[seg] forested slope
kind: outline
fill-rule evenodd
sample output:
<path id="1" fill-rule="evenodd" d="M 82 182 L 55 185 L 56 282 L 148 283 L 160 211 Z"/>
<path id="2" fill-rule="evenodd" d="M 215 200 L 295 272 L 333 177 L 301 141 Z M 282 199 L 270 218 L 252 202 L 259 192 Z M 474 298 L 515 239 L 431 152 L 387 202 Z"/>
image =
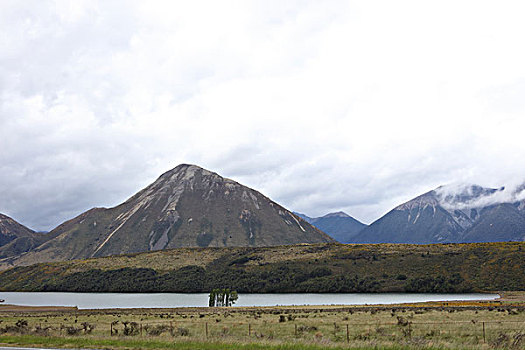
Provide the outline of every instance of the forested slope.
<path id="1" fill-rule="evenodd" d="M 428 245 L 401 245 L 391 244 L 357 245 L 323 244 L 249 248 L 186 248 L 119 256 L 17 267 L 0 273 L 0 288 L 4 291 L 160 292 L 208 292 L 214 288 L 230 288 L 242 292 L 457 292 L 511 290 L 525 290 L 525 242 L 509 242 L 505 243 L 491 243 Z"/>

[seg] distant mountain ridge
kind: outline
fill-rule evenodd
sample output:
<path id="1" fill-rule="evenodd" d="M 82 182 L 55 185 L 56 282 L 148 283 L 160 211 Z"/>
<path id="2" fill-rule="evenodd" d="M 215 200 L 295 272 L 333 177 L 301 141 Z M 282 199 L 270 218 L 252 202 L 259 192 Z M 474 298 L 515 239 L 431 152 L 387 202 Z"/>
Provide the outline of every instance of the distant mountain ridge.
<path id="1" fill-rule="evenodd" d="M 321 217 L 313 218 L 307 216 L 303 214 L 294 212 L 297 215 L 301 217 L 311 224 L 318 228 L 329 235 L 340 243 L 350 243 L 352 238 L 367 226 L 349 215 L 341 211 L 327 214 Z"/>
<path id="2" fill-rule="evenodd" d="M 330 213 L 322 217 L 312 218 L 300 213 L 292 213 L 260 193 L 236 182 L 194 165 L 182 164 L 160 176 L 157 180 L 115 208 L 94 208 L 60 225 L 48 233 L 36 233 L 7 216 L 0 214 L 0 268 L 41 262 L 88 258 L 183 247 L 252 247 L 310 243 L 338 242 L 345 243 L 412 243 L 417 244 L 525 241 L 525 184 L 514 189 L 481 187 L 476 185 L 453 185 L 441 186 L 399 205 L 368 226 L 342 212 Z"/>
<path id="3" fill-rule="evenodd" d="M 519 187 L 516 193 L 510 193 L 504 188 L 495 189 L 472 185 L 467 186 L 443 186 L 419 196 L 398 206 L 370 225 L 352 239 L 352 243 L 415 243 L 419 244 L 438 243 L 525 241 L 525 200 L 521 199 L 522 193 Z"/>
<path id="4" fill-rule="evenodd" d="M 24 265 L 41 262 L 88 258 L 183 247 L 269 246 L 306 243 L 322 243 L 333 242 L 332 238 L 260 193 L 236 182 L 194 165 L 182 164 L 163 174 L 153 183 L 130 198 L 125 202 L 113 208 L 94 208 L 60 225 L 48 234 L 53 237 L 29 252 L 3 261 L 4 265 Z"/>

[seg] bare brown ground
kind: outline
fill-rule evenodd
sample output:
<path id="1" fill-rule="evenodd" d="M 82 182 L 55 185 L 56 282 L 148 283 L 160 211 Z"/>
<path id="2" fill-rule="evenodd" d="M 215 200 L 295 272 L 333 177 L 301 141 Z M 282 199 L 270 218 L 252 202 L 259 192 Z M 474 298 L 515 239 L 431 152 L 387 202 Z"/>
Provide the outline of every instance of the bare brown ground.
<path id="1" fill-rule="evenodd" d="M 0 313 L 5 312 L 29 312 L 27 313 L 34 312 L 53 312 L 74 311 L 78 311 L 78 307 L 70 307 L 48 306 L 24 306 L 5 304 L 0 304 Z"/>
<path id="2" fill-rule="evenodd" d="M 507 302 L 518 302 L 525 303 L 525 291 L 507 291 L 503 292 L 499 292 L 497 293 L 501 296 L 498 300 L 497 298 L 498 301 Z"/>

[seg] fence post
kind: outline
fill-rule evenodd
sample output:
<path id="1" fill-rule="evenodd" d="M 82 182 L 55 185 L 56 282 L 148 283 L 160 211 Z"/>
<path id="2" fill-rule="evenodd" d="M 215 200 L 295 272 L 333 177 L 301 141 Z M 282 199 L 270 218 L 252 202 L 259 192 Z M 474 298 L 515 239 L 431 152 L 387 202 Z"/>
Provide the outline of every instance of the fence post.
<path id="1" fill-rule="evenodd" d="M 297 337 L 297 324 L 294 324 L 294 336 Z"/>
<path id="2" fill-rule="evenodd" d="M 251 336 L 251 323 L 248 324 L 249 327 L 247 328 L 249 328 L 248 333 L 249 336 Z"/>
<path id="3" fill-rule="evenodd" d="M 486 343 L 486 338 L 485 327 L 485 323 L 483 320 L 482 324 L 483 330 L 483 342 Z"/>
<path id="4" fill-rule="evenodd" d="M 142 323 L 140 323 L 140 333 L 141 337 L 143 334 L 142 330 L 143 326 L 142 328 Z"/>
<path id="5" fill-rule="evenodd" d="M 334 323 L 334 337 L 336 337 L 337 331 L 337 325 L 335 321 Z"/>
<path id="6" fill-rule="evenodd" d="M 208 338 L 208 322 L 206 322 L 205 325 L 206 338 Z"/>
<path id="7" fill-rule="evenodd" d="M 348 344 L 349 342 L 349 326 L 350 325 L 346 324 L 346 338 Z"/>
<path id="8" fill-rule="evenodd" d="M 110 334 L 112 337 L 113 333 L 113 322 L 111 322 L 110 325 Z"/>

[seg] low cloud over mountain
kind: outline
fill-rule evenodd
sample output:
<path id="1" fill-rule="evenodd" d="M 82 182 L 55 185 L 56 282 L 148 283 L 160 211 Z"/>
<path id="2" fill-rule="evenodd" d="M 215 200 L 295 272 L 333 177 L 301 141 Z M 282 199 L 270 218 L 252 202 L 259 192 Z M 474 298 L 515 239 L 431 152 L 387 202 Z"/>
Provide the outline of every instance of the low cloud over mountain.
<path id="1" fill-rule="evenodd" d="M 379 243 L 435 243 L 468 242 L 521 241 L 525 240 L 525 187 L 521 185 L 507 188 L 492 189 L 474 185 L 451 185 L 441 187 L 417 197 L 395 208 L 366 228 L 352 240 L 356 242 Z"/>

